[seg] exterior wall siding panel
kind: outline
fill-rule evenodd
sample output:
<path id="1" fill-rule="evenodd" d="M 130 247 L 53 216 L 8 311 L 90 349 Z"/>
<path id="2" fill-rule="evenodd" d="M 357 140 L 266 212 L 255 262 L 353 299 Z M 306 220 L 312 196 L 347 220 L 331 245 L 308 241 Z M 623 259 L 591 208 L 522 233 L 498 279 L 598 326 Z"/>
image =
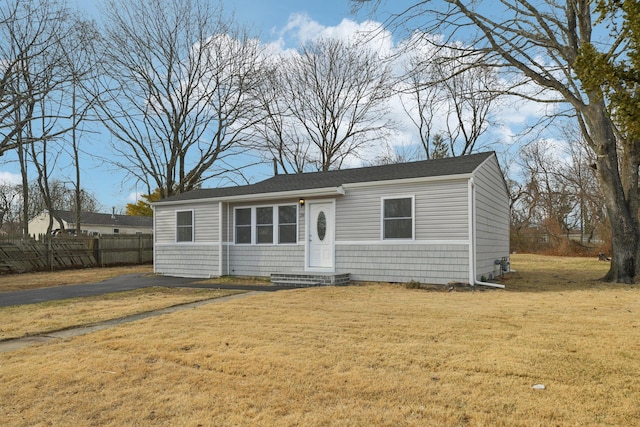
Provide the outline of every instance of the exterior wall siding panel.
<path id="1" fill-rule="evenodd" d="M 304 271 L 304 245 L 292 245 L 263 246 L 255 245 L 230 245 L 226 247 L 229 254 L 229 271 L 225 273 L 231 275 L 250 276 L 268 276 L 273 272 Z M 226 254 L 223 258 L 223 264 L 227 265 Z"/>
<path id="2" fill-rule="evenodd" d="M 439 284 L 446 284 L 452 281 L 468 282 L 469 272 L 469 250 L 468 245 L 424 245 L 420 244 L 412 245 L 355 245 L 341 244 L 336 246 L 336 254 L 337 272 L 351 272 L 351 279 L 357 281 L 408 282 L 414 280 L 422 283 Z"/>
<path id="3" fill-rule="evenodd" d="M 219 208 L 217 203 L 210 203 L 208 204 L 200 204 L 194 206 L 194 240 L 196 243 L 200 242 L 205 243 L 219 241 L 218 225 Z"/>
<path id="4" fill-rule="evenodd" d="M 502 174 L 495 158 L 491 158 L 475 172 L 476 194 L 475 198 L 476 224 L 476 278 L 480 279 L 482 275 L 489 277 L 493 274 L 495 266 L 493 262 L 509 255 L 509 197 L 506 190 Z"/>
<path id="5" fill-rule="evenodd" d="M 166 244 L 168 245 L 156 245 L 154 257 L 154 269 L 156 273 L 171 276 L 185 277 L 204 278 L 215 277 L 219 275 L 218 266 L 218 245 L 181 244 L 177 245 Z"/>
<path id="6" fill-rule="evenodd" d="M 175 242 L 175 211 L 173 208 L 161 207 L 155 207 L 155 226 L 154 235 L 156 243 L 171 243 Z"/>
<path id="7" fill-rule="evenodd" d="M 390 197 L 415 196 L 415 240 L 429 239 L 434 240 L 444 239 L 463 240 L 468 239 L 467 180 L 451 180 L 423 183 L 397 184 L 392 185 L 348 188 L 346 197 L 337 199 L 336 210 L 336 240 L 345 241 L 361 241 L 366 240 L 377 241 L 381 240 L 381 197 Z"/>

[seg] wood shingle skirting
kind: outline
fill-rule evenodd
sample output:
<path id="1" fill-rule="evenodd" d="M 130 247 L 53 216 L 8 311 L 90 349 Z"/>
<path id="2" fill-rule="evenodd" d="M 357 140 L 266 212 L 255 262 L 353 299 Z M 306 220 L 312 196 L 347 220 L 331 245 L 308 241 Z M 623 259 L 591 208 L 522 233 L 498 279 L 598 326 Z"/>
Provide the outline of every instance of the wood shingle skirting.
<path id="1" fill-rule="evenodd" d="M 324 286 L 339 286 L 348 285 L 350 282 L 350 273 L 324 273 L 302 272 L 285 272 L 283 273 L 272 273 L 270 281 L 274 285 L 297 287 Z"/>

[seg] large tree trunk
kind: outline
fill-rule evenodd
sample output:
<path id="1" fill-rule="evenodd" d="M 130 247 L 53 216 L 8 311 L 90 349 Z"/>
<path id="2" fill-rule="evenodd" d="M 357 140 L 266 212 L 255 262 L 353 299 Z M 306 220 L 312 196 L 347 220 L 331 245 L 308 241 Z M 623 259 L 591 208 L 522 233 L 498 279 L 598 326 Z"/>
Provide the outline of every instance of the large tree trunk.
<path id="1" fill-rule="evenodd" d="M 640 225 L 638 219 L 638 157 L 632 144 L 627 144 L 620 152 L 618 147 L 613 125 L 601 102 L 590 105 L 584 117 L 591 132 L 591 136 L 597 156 L 598 177 L 610 221 L 612 236 L 612 259 L 610 269 L 603 279 L 608 282 L 627 283 L 633 283 L 635 277 L 638 273 L 640 254 Z M 619 151 L 623 157 L 620 162 Z"/>

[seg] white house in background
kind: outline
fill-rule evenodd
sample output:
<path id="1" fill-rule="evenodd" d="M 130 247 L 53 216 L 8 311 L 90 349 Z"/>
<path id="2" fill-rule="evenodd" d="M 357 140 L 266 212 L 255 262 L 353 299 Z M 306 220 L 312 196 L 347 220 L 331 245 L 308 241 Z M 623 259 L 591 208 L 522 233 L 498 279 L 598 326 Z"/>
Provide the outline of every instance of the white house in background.
<path id="1" fill-rule="evenodd" d="M 153 233 L 153 219 L 149 217 L 82 212 L 80 220 L 81 224 L 81 233 L 84 235 L 103 235 L 126 234 L 149 234 Z M 37 237 L 47 233 L 49 222 L 49 211 L 45 210 L 29 221 L 29 233 Z M 56 217 L 62 221 L 64 230 L 74 232 L 76 228 L 76 213 L 71 211 L 64 211 L 60 210 L 55 212 L 53 226 L 53 230 L 61 230 L 60 224 Z"/>
<path id="2" fill-rule="evenodd" d="M 492 278 L 500 263 L 509 256 L 509 199 L 506 186 L 495 153 L 486 152 L 461 157 L 341 170 L 276 176 L 255 184 L 233 187 L 194 190 L 153 203 L 154 215 L 154 270 L 159 274 L 189 277 L 212 277 L 225 275 L 266 276 L 282 272 L 326 273 L 331 274 L 348 273 L 354 281 L 408 282 L 413 280 L 424 283 L 446 284 L 452 281 L 475 284 L 483 278 Z"/>

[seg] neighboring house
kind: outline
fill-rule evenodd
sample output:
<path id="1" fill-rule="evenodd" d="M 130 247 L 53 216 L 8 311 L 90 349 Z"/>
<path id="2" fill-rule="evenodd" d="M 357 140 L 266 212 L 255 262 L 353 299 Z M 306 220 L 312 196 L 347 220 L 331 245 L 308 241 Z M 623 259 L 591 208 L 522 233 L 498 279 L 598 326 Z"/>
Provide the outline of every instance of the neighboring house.
<path id="1" fill-rule="evenodd" d="M 453 281 L 469 283 L 492 277 L 500 261 L 509 256 L 509 197 L 495 153 L 489 152 L 453 158 L 322 172 L 276 176 L 252 185 L 191 191 L 153 203 L 155 239 L 154 250 L 154 270 L 159 274 L 189 277 L 212 277 L 224 275 L 263 276 L 284 272 L 350 273 L 351 279 L 361 281 L 406 282 L 414 280 L 424 283 L 445 284 Z"/>
<path id="2" fill-rule="evenodd" d="M 84 235 L 103 235 L 126 234 L 149 234 L 153 233 L 153 217 L 148 217 L 82 212 L 80 220 L 81 224 L 81 233 Z M 54 233 L 61 232 L 60 223 L 55 217 L 59 218 L 62 222 L 64 230 L 73 234 L 76 229 L 76 213 L 71 211 L 56 211 L 56 215 L 54 215 L 53 226 Z M 49 223 L 49 212 L 46 210 L 29 221 L 29 230 L 30 234 L 37 236 L 46 234 Z"/>

